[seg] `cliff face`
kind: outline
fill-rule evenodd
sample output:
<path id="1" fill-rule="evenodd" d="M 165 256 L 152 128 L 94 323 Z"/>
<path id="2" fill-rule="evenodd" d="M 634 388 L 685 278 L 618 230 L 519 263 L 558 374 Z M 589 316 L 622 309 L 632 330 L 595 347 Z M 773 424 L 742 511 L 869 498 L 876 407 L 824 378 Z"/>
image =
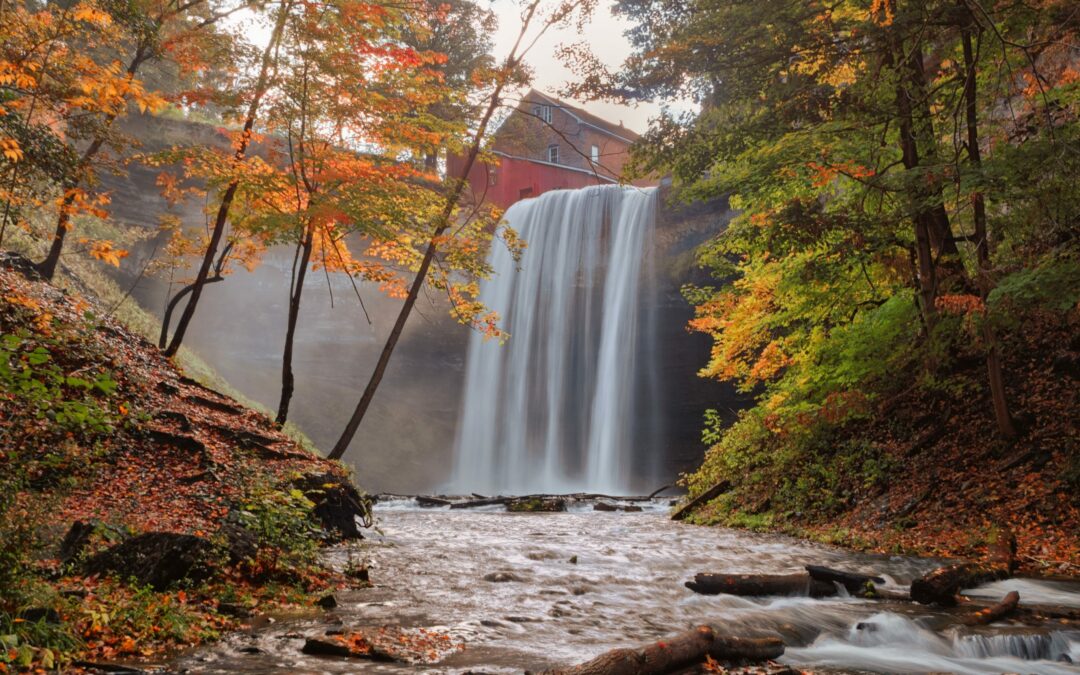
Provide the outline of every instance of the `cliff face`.
<path id="1" fill-rule="evenodd" d="M 430 293 L 417 304 L 369 414 L 344 460 L 355 467 L 367 490 L 419 493 L 438 489 L 453 462 L 453 444 L 462 390 L 469 332 L 449 317 L 445 299 Z M 699 463 L 704 450 L 699 439 L 700 419 L 705 408 L 736 409 L 740 403 L 728 387 L 696 378 L 696 371 L 707 359 L 709 343 L 705 336 L 688 334 L 684 328 L 692 310 L 678 293 L 681 286 L 702 274 L 693 264 L 692 248 L 722 228 L 729 216 L 725 202 L 678 208 L 661 205 L 655 242 L 656 287 L 654 313 L 659 326 L 657 368 L 663 383 L 658 397 L 665 421 L 658 453 L 643 445 L 636 463 L 641 484 L 658 486 Z M 360 285 L 360 293 L 371 320 L 369 324 L 347 277 L 309 274 L 303 298 L 294 361 L 296 389 L 291 418 L 321 448 L 332 446 L 363 388 L 400 305 L 370 285 Z M 270 408 L 277 407 L 292 251 L 277 248 L 251 273 L 241 270 L 207 289 L 185 341 L 240 392 Z M 126 176 L 107 177 L 115 218 L 134 227 L 155 227 L 146 217 L 166 209 L 154 184 L 158 171 L 136 168 Z M 129 129 L 148 151 L 178 143 L 190 135 L 221 136 L 206 126 L 156 119 L 136 120 Z M 145 308 L 160 316 L 168 296 L 168 278 L 139 279 L 133 295 Z M 124 262 L 122 284 L 132 283 L 154 249 L 149 241 Z M 202 203 L 188 202 L 174 210 L 190 227 L 203 227 Z"/>

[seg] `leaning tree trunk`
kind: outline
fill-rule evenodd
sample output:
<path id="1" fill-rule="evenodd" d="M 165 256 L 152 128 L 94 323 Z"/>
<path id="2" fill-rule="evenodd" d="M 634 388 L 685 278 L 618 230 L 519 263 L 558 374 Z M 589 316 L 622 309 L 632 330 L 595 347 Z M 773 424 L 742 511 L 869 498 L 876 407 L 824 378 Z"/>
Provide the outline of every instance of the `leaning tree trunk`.
<path id="1" fill-rule="evenodd" d="M 229 212 L 239 186 L 239 181 L 235 179 L 229 183 L 223 195 L 216 216 L 210 239 L 191 291 L 191 295 L 178 322 L 173 337 L 164 353 L 171 357 L 178 351 L 196 308 L 224 233 Z M 249 145 L 258 108 L 265 93 L 273 64 L 273 55 L 281 38 L 291 6 L 291 0 L 283 0 L 271 37 L 263 51 L 260 69 L 245 121 L 241 138 L 234 155 L 234 162 L 238 164 L 245 156 Z"/>
<path id="2" fill-rule="evenodd" d="M 993 410 L 999 433 L 1007 439 L 1015 438 L 1017 433 L 1009 408 L 1005 387 L 999 346 L 996 333 L 990 323 L 987 309 L 981 328 L 987 351 L 986 360 Z M 969 11 L 970 23 L 962 30 L 962 39 L 965 68 L 965 112 L 967 131 L 967 150 L 970 162 L 977 173 L 981 168 L 981 155 L 978 132 L 976 65 L 972 39 L 972 35 L 975 18 Z M 977 264 L 978 268 L 977 283 L 984 307 L 991 287 L 987 214 L 983 192 L 976 190 L 971 196 Z M 966 8 L 965 0 L 960 0 L 961 6 Z"/>
<path id="3" fill-rule="evenodd" d="M 305 229 L 304 237 L 297 245 L 297 254 L 294 258 L 294 267 L 290 291 L 288 321 L 282 363 L 282 386 L 276 421 L 280 425 L 286 422 L 290 403 L 294 390 L 294 376 L 292 365 L 295 333 L 297 325 L 304 282 L 313 247 L 314 229 L 310 223 Z"/>
<path id="4" fill-rule="evenodd" d="M 488 126 L 500 103 L 500 96 L 506 82 L 504 78 L 496 85 L 487 108 L 476 131 L 463 167 L 446 198 L 443 209 L 439 216 L 418 270 L 389 336 L 379 357 L 372 375 L 354 411 L 341 435 L 329 454 L 329 459 L 340 459 L 350 444 L 365 414 L 384 375 L 392 354 L 425 281 L 437 250 L 437 242 L 450 226 L 452 217 L 466 185 L 468 176 L 477 159 Z"/>

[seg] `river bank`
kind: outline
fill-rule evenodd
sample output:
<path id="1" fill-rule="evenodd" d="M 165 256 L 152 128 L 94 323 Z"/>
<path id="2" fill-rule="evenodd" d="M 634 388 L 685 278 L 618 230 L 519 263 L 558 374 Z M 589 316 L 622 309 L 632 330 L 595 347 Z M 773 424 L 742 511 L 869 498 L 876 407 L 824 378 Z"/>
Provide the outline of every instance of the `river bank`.
<path id="1" fill-rule="evenodd" d="M 343 465 L 322 459 L 274 426 L 266 416 L 189 378 L 144 339 L 110 317 L 111 311 L 93 299 L 24 277 L 14 270 L 0 267 L 0 449 L 0 670 L 89 668 L 104 662 L 154 662 L 181 648 L 219 638 L 252 615 L 301 607 L 311 608 L 328 591 L 363 582 L 321 564 L 321 545 L 360 538 L 357 522 L 370 516 Z M 10 257 L 7 264 L 18 266 L 22 259 Z"/>

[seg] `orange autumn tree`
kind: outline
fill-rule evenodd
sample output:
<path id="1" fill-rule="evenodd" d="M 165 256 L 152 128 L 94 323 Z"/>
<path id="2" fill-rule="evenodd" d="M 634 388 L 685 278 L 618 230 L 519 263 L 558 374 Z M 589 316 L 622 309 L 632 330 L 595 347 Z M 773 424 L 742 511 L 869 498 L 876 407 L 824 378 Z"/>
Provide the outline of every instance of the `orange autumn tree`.
<path id="1" fill-rule="evenodd" d="M 292 245 L 294 252 L 282 366 L 282 384 L 276 422 L 285 423 L 294 391 L 293 350 L 306 273 L 312 266 L 376 282 L 389 293 L 398 293 L 401 285 L 392 267 L 370 254 L 355 258 L 349 244 L 374 245 L 372 253 L 389 250 L 428 218 L 434 198 L 433 179 L 399 154 L 403 148 L 437 148 L 442 138 L 437 120 L 415 112 L 448 95 L 431 67 L 444 59 L 441 55 L 416 52 L 395 42 L 398 27 L 413 20 L 412 16 L 390 8 L 349 0 L 337 0 L 321 6 L 301 6 L 286 25 L 279 54 L 278 81 L 267 99 L 265 131 L 268 159 L 261 187 L 245 191 L 234 213 L 234 225 L 267 243 Z"/>
<path id="2" fill-rule="evenodd" d="M 131 100 L 146 108 L 157 104 L 157 98 L 125 73 L 119 62 L 129 33 L 124 20 L 92 0 L 84 0 L 68 5 L 48 4 L 40 7 L 23 1 L 6 5 L 0 13 L 0 178 L 0 244 L 9 225 L 31 230 L 27 215 L 54 204 L 63 219 L 81 213 L 101 215 L 108 198 L 79 188 L 80 160 L 76 147 L 97 134 L 101 117 L 115 116 Z M 111 247 L 100 243 L 92 251 L 106 251 L 114 258 Z"/>
<path id="3" fill-rule="evenodd" d="M 54 230 L 48 254 L 36 267 L 41 276 L 51 280 L 56 270 L 72 220 L 83 202 L 107 202 L 107 196 L 96 191 L 96 165 L 110 160 L 98 156 L 108 147 L 123 142 L 113 128 L 116 121 L 134 108 L 143 113 L 159 111 L 167 102 L 159 93 L 149 90 L 137 76 L 147 64 L 164 59 L 182 59 L 176 62 L 182 71 L 198 68 L 201 60 L 191 58 L 191 47 L 211 35 L 220 41 L 222 35 L 213 35 L 213 28 L 218 21 L 242 8 L 244 4 L 220 5 L 213 0 L 139 0 L 126 4 L 109 7 L 110 12 L 98 18 L 119 29 L 117 49 L 107 51 L 93 50 L 84 58 L 100 64 L 103 75 L 96 78 L 82 78 L 77 82 L 83 96 L 72 99 L 87 111 L 96 110 L 96 115 L 81 117 L 77 125 L 88 141 L 73 152 L 78 158 L 70 175 L 63 181 Z M 90 254 L 114 265 L 126 254 L 105 242 L 90 246 Z"/>
<path id="4" fill-rule="evenodd" d="M 200 250 L 204 261 L 194 282 L 173 296 L 165 313 L 160 344 L 167 354 L 175 353 L 203 286 L 225 279 L 232 263 L 254 264 L 266 246 L 287 245 L 294 249 L 278 420 L 285 423 L 294 388 L 292 354 L 305 278 L 312 267 L 372 282 L 391 295 L 405 296 L 408 276 L 420 265 L 442 186 L 437 176 L 427 171 L 424 159 L 463 134 L 463 125 L 427 112 L 463 95 L 447 85 L 438 69 L 446 57 L 405 47 L 399 39 L 406 27 L 412 36 L 438 17 L 401 8 L 344 0 L 317 5 L 284 3 L 276 9 L 275 29 L 263 55 L 243 131 L 234 134 L 229 154 L 210 147 L 179 148 L 157 156 L 157 162 L 181 165 L 184 180 L 164 173 L 160 181 L 166 195 L 179 200 L 195 182 L 219 196 L 210 235 L 195 243 L 182 236 L 173 239 L 170 251 L 180 254 Z M 441 234 L 445 249 L 429 275 L 433 286 L 447 293 L 459 321 L 494 327 L 477 300 L 477 277 L 487 273 L 484 251 L 496 228 L 497 214 L 485 213 L 459 219 L 453 231 Z M 170 343 L 166 338 L 173 311 L 188 293 L 192 294 Z"/>

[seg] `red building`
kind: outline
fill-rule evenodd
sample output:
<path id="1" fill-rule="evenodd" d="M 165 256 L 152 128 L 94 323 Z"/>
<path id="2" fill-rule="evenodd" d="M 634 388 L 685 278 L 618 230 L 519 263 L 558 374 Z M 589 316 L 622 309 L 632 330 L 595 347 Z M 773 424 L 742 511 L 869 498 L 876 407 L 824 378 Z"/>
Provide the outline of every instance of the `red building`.
<path id="1" fill-rule="evenodd" d="M 486 202 L 505 208 L 522 199 L 537 196 L 550 190 L 582 188 L 593 185 L 618 183 L 628 156 L 628 149 L 639 135 L 619 124 L 613 124 L 581 109 L 531 89 L 518 106 L 496 131 L 492 146 L 498 164 L 477 163 L 468 175 L 469 189 L 474 203 Z M 460 175 L 464 162 L 463 158 L 451 155 L 447 164 L 448 175 Z M 655 181 L 634 181 L 635 186 L 653 185 Z"/>

